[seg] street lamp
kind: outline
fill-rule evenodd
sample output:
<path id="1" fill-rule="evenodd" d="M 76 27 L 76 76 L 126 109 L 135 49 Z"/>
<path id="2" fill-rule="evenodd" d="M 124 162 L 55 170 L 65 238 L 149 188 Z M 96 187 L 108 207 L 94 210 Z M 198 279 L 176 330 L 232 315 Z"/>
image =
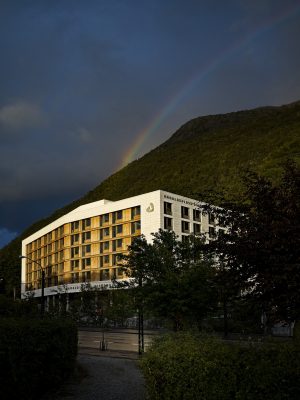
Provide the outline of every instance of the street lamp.
<path id="1" fill-rule="evenodd" d="M 45 301 L 44 303 L 45 298 L 44 294 L 45 284 L 45 271 L 42 265 L 38 262 L 28 257 L 29 256 L 20 255 L 19 258 L 22 259 L 27 259 L 32 262 L 36 264 L 40 267 L 41 273 L 41 314 L 42 318 L 44 316 L 45 308 Z"/>

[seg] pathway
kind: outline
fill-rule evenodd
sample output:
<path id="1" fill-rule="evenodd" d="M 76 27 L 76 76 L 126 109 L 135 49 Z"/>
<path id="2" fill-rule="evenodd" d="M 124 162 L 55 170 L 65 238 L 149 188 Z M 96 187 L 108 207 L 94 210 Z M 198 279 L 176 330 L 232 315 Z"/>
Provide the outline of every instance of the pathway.
<path id="1" fill-rule="evenodd" d="M 55 395 L 51 395 L 45 398 L 45 400 L 108 400 L 143 400 L 145 397 L 144 380 L 135 360 L 125 358 L 105 357 L 98 355 L 81 354 L 77 358 L 79 367 L 79 371 L 76 378 L 71 381 L 66 383 L 62 389 Z"/>

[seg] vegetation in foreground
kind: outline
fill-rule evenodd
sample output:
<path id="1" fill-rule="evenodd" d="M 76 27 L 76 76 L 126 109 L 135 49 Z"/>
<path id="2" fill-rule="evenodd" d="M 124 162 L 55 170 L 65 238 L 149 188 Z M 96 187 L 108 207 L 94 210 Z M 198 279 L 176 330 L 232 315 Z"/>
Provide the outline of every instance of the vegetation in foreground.
<path id="1" fill-rule="evenodd" d="M 34 302 L 30 299 L 20 302 L 14 302 L 0 294 L 0 373 L 1 400 L 20 398 L 26 399 L 39 399 L 46 393 L 57 389 L 70 375 L 74 370 L 77 352 L 77 327 L 70 319 L 46 318 L 42 319 Z"/>
<path id="2" fill-rule="evenodd" d="M 296 339 L 291 343 L 263 343 L 256 342 L 228 344 L 228 343 L 212 337 L 207 337 L 189 333 L 178 333 L 157 339 L 141 360 L 140 365 L 146 380 L 146 385 L 149 397 L 152 400 L 290 400 L 298 400 L 300 396 L 300 343 Z"/>

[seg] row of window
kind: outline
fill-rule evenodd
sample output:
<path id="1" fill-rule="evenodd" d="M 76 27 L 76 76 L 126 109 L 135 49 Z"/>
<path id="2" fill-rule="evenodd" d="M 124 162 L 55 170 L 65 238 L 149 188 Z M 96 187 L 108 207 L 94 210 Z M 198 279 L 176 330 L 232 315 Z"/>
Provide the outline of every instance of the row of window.
<path id="1" fill-rule="evenodd" d="M 186 219 L 190 219 L 190 212 L 192 211 L 192 216 L 194 221 L 202 222 L 201 221 L 201 211 L 196 209 L 192 209 L 192 210 L 190 208 L 183 206 L 181 206 L 181 218 Z M 169 215 L 173 215 L 173 204 L 168 202 L 164 202 L 164 214 Z"/>
<path id="2" fill-rule="evenodd" d="M 181 221 L 181 229 L 182 233 L 186 233 L 190 234 L 191 233 L 190 226 L 191 223 L 187 221 Z M 173 219 L 169 217 L 164 217 L 164 229 L 169 230 L 173 230 Z M 201 232 L 201 225 L 198 223 L 194 223 L 192 224 L 193 228 L 193 232 L 195 235 L 199 235 Z"/>

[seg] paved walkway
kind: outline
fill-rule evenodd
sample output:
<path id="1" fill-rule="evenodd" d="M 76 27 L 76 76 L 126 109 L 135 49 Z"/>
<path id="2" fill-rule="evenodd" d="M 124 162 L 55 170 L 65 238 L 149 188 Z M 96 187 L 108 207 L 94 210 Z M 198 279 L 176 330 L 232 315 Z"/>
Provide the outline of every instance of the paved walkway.
<path id="1" fill-rule="evenodd" d="M 108 354 L 104 356 L 95 354 L 91 355 L 81 351 L 77 358 L 79 367 L 76 378 L 65 384 L 63 388 L 55 395 L 50 395 L 48 400 L 128 400 L 143 400 L 145 397 L 144 380 L 135 360 L 127 358 L 109 357 Z"/>

